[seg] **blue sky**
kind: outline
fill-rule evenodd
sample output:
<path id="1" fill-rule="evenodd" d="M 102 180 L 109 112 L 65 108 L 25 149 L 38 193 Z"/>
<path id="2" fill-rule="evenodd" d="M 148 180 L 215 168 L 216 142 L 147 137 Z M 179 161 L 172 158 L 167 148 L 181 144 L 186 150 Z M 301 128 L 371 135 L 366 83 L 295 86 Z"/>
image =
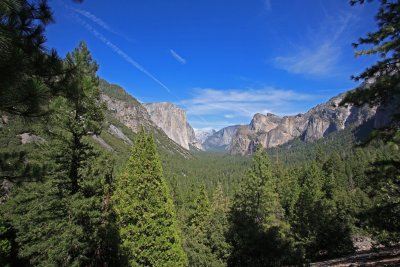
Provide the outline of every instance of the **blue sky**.
<path id="1" fill-rule="evenodd" d="M 74 49 L 82 39 L 86 42 L 94 58 L 100 66 L 99 76 L 109 81 L 120 85 L 142 102 L 172 102 L 187 111 L 189 121 L 194 128 L 219 128 L 235 124 L 247 124 L 256 112 L 269 112 L 282 116 L 305 112 L 312 107 L 340 93 L 355 87 L 356 83 L 350 80 L 350 75 L 359 73 L 367 66 L 374 62 L 375 58 L 355 58 L 351 43 L 376 27 L 374 19 L 377 4 L 351 7 L 346 0 L 167 0 L 126 1 L 85 0 L 81 5 L 71 1 L 51 0 L 50 4 L 53 9 L 56 23 L 47 27 L 48 48 L 56 48 L 61 56 Z"/>

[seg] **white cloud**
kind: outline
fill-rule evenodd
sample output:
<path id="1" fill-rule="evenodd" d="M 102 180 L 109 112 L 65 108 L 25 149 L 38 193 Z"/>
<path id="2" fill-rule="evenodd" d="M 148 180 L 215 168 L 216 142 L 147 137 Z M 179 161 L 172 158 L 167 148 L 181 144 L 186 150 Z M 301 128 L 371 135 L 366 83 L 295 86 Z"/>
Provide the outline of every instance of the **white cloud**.
<path id="1" fill-rule="evenodd" d="M 186 64 L 187 61 L 176 52 L 172 49 L 170 49 L 170 52 L 173 58 L 177 61 L 182 64 Z"/>
<path id="2" fill-rule="evenodd" d="M 275 57 L 274 61 L 277 67 L 285 70 L 291 73 L 313 75 L 318 76 L 335 75 L 339 68 L 339 63 L 341 58 L 342 48 L 348 43 L 341 40 L 350 24 L 355 19 L 352 14 L 348 13 L 335 17 L 329 17 L 327 14 L 325 21 L 321 24 L 321 28 L 316 31 L 311 29 L 308 36 L 303 41 L 303 43 L 293 49 L 293 52 L 286 55 Z"/>
<path id="3" fill-rule="evenodd" d="M 279 68 L 285 69 L 289 72 L 297 74 L 325 75 L 331 73 L 334 69 L 338 61 L 341 54 L 341 49 L 334 45 L 328 42 L 321 45 L 314 50 L 307 48 L 303 48 L 294 55 L 286 56 L 280 56 L 275 58 L 275 62 Z"/>
<path id="4" fill-rule="evenodd" d="M 191 125 L 196 125 L 196 130 L 199 130 L 207 132 L 212 132 L 210 131 L 215 130 L 217 131 L 225 127 L 234 125 L 239 124 L 228 120 L 221 120 L 215 119 L 204 122 L 204 121 L 192 119 L 190 122 Z M 249 123 L 249 121 L 248 121 L 241 123 L 244 125 Z"/>
<path id="5" fill-rule="evenodd" d="M 235 117 L 235 115 L 231 114 L 225 114 L 224 117 L 228 119 L 236 118 Z"/>
<path id="6" fill-rule="evenodd" d="M 315 96 L 297 93 L 291 90 L 280 90 L 269 87 L 261 89 L 242 89 L 220 90 L 206 88 L 194 90 L 196 94 L 193 98 L 182 101 L 176 104 L 183 106 L 187 111 L 189 115 L 195 116 L 218 115 L 227 119 L 245 117 L 250 118 L 256 113 L 274 113 L 278 115 L 298 114 L 297 103 L 303 103 L 315 99 Z"/>

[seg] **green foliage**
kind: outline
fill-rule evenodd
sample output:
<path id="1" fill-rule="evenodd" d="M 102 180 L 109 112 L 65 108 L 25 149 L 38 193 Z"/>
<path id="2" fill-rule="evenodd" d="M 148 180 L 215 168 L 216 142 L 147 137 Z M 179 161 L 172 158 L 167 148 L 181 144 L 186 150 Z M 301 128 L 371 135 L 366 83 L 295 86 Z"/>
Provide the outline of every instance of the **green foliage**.
<path id="1" fill-rule="evenodd" d="M 380 0 L 380 5 L 375 18 L 377 22 L 378 28 L 375 32 L 370 32 L 365 37 L 359 38 L 358 42 L 352 45 L 356 48 L 367 45 L 371 47 L 357 51 L 355 56 L 370 55 L 377 55 L 382 58 L 359 75 L 352 77 L 357 80 L 364 80 L 373 79 L 373 83 L 362 89 L 361 88 L 349 93 L 343 101 L 343 103 L 353 103 L 360 105 L 365 103 L 374 104 L 384 103 L 393 100 L 393 97 L 398 97 L 400 93 L 400 75 L 399 71 L 400 55 L 400 40 L 398 32 L 400 32 L 400 3 L 397 1 Z M 350 0 L 351 5 L 359 4 L 363 4 L 365 0 Z M 398 108 L 398 100 L 394 101 Z"/>
<path id="2" fill-rule="evenodd" d="M 268 157 L 267 153 L 259 147 L 256 152 L 253 158 L 253 165 L 248 174 L 242 182 L 240 188 L 233 201 L 233 205 L 229 216 L 230 224 L 229 239 L 233 249 L 229 261 L 229 266 L 272 266 L 279 265 L 292 261 L 294 256 L 291 241 L 288 235 L 289 226 L 284 220 L 284 211 L 280 204 L 279 197 L 277 190 L 277 177 L 273 177 L 272 170 L 273 166 Z"/>
<path id="3" fill-rule="evenodd" d="M 369 195 L 372 201 L 371 209 L 364 211 L 368 221 L 368 226 L 379 236 L 380 240 L 386 243 L 393 242 L 397 242 L 400 238 L 400 225 L 398 219 L 400 215 L 400 155 L 397 147 L 387 144 L 388 154 L 379 155 L 377 158 L 369 168 L 367 174 L 369 181 L 370 188 Z"/>
<path id="4" fill-rule="evenodd" d="M 2 53 L 0 60 L 0 97 L 0 111 L 4 111 L 8 113 L 31 117 L 41 116 L 48 111 L 48 102 L 60 89 L 64 79 L 62 62 L 57 55 L 55 51 L 48 52 L 44 46 L 45 39 L 44 30 L 47 25 L 53 21 L 52 13 L 46 1 L 4 0 L 0 5 L 0 46 Z"/>
<path id="5" fill-rule="evenodd" d="M 9 234 L 10 230 L 8 225 L 7 225 L 3 219 L 1 219 L 0 222 L 0 263 L 2 266 L 6 266 L 7 262 L 9 262 L 11 255 L 11 251 L 12 247 L 11 242 L 9 239 Z"/>
<path id="6" fill-rule="evenodd" d="M 177 195 L 181 198 L 174 201 L 183 202 L 192 197 L 190 194 L 190 189 L 193 185 L 196 189 L 204 185 L 208 195 L 212 194 L 216 186 L 220 183 L 227 196 L 232 196 L 241 179 L 249 166 L 250 158 L 246 157 L 236 156 L 212 152 L 195 152 L 192 157 L 187 158 L 180 156 L 174 156 L 164 151 L 160 151 L 160 156 L 162 160 L 166 178 L 170 181 L 174 178 L 176 182 L 176 187 Z"/>
<path id="7" fill-rule="evenodd" d="M 68 63 L 79 71 L 69 82 L 74 93 L 68 98 L 59 97 L 53 100 L 54 112 L 46 126 L 48 127 L 47 136 L 48 140 L 40 145 L 42 156 L 37 158 L 46 163 L 46 171 L 41 180 L 28 182 L 16 187 L 5 207 L 5 216 L 17 234 L 15 240 L 18 245 L 18 257 L 27 260 L 31 266 L 94 266 L 100 264 L 112 263 L 117 252 L 113 235 L 112 207 L 107 203 L 111 193 L 111 162 L 94 149 L 88 141 L 87 137 L 94 133 L 99 131 L 102 121 L 102 110 L 97 106 L 98 96 L 95 72 L 97 68 L 92 62 L 85 45 L 81 43 L 80 48 L 68 57 Z"/>
<path id="8" fill-rule="evenodd" d="M 359 79 L 367 79 L 373 77 L 390 75 L 399 70 L 397 64 L 400 63 L 400 41 L 398 33 L 400 30 L 400 25 L 399 21 L 400 17 L 400 3 L 396 1 L 380 0 L 380 6 L 375 18 L 377 20 L 378 28 L 375 32 L 368 33 L 366 37 L 359 38 L 358 43 L 352 44 L 356 48 L 362 45 L 372 45 L 372 47 L 356 52 L 356 56 L 367 55 L 371 55 L 378 54 L 383 60 L 379 61 L 365 71 L 360 75 L 354 78 Z M 351 5 L 359 4 L 363 4 L 366 0 L 350 0 Z"/>
<path id="9" fill-rule="evenodd" d="M 141 104 L 135 99 L 121 87 L 115 84 L 111 84 L 106 81 L 102 79 L 100 79 L 99 86 L 104 94 L 114 99 L 126 102 L 128 104 L 132 104 L 130 105 L 137 106 Z"/>
<path id="10" fill-rule="evenodd" d="M 182 248 L 181 239 L 175 213 L 173 203 L 166 182 L 163 177 L 161 164 L 157 154 L 154 142 L 153 137 L 145 134 L 143 129 L 138 135 L 136 139 L 129 159 L 125 169 L 117 179 L 116 184 L 116 188 L 113 199 L 115 203 L 115 207 L 121 240 L 121 246 L 122 252 L 127 259 L 129 266 L 185 266 L 187 262 L 186 256 Z"/>
<path id="11" fill-rule="evenodd" d="M 389 129 L 390 138 L 381 141 L 375 140 L 361 147 L 353 147 L 368 128 L 346 129 L 310 144 L 297 139 L 268 152 L 258 148 L 250 168 L 249 158 L 207 152 L 189 153 L 175 144 L 160 130 L 149 125 L 142 126 L 154 134 L 154 138 L 142 132 L 136 134 L 116 119 L 112 110 L 104 112 L 100 100 L 100 92 L 135 108 L 141 108 L 140 103 L 120 87 L 97 78 L 97 67 L 84 42 L 61 62 L 56 53 L 45 49 L 44 29 L 52 20 L 51 12 L 45 1 L 5 0 L 0 2 L 0 47 L 3 55 L 0 61 L 0 108 L 2 119 L 0 126 L 0 178 L 14 186 L 13 191 L 1 187 L 0 206 L 0 266 L 187 266 L 262 266 L 297 265 L 319 259 L 344 255 L 353 251 L 351 235 L 358 231 L 370 233 L 389 244 L 399 240 L 400 193 L 399 136 L 396 121 Z M 379 104 L 391 99 L 396 110 L 399 91 L 399 2 L 381 0 L 377 18 L 379 28 L 355 45 L 373 45 L 370 49 L 361 50 L 357 55 L 379 54 L 383 58 L 354 79 L 375 79 L 374 83 L 347 95 L 345 102 Z M 123 141 L 102 129 L 112 123 L 136 143 L 132 149 Z M 31 132 L 42 137 L 41 141 L 22 145 L 18 135 Z M 92 135 L 100 135 L 113 149 L 108 153 L 92 139 Z M 35 120 L 26 120 L 20 117 L 43 117 Z M 118 173 L 115 189 L 113 182 L 114 173 Z M 364 0 L 351 0 L 353 5 Z M 184 234 L 183 243 L 180 234 L 181 228 Z M 178 208 L 176 216 L 173 200 Z"/>
<path id="12" fill-rule="evenodd" d="M 98 78 L 96 74 L 98 67 L 96 63 L 92 60 L 90 53 L 85 45 L 82 41 L 72 54 L 67 54 L 65 63 L 69 68 L 74 69 L 73 74 L 68 81 L 68 85 L 66 88 L 66 97 L 59 97 L 52 101 L 54 111 L 50 117 L 51 123 L 47 123 L 49 135 L 57 139 L 55 146 L 60 146 L 59 150 L 62 154 L 59 155 L 59 161 L 63 170 L 68 170 L 69 183 L 72 193 L 79 191 L 79 182 L 83 179 L 81 169 L 87 165 L 91 156 L 90 154 L 92 150 L 91 145 L 84 140 L 84 137 L 99 134 L 101 129 L 104 118 L 103 113 L 104 106 L 99 104 L 100 98 L 100 93 L 98 87 Z"/>
<path id="13" fill-rule="evenodd" d="M 349 93 L 343 101 L 343 103 L 353 103 L 357 105 L 361 105 L 367 103 L 373 105 L 382 104 L 386 104 L 395 111 L 391 124 L 385 129 L 380 129 L 372 136 L 372 140 L 380 139 L 389 144 L 392 149 L 391 153 L 384 156 L 380 155 L 374 160 L 370 166 L 370 173 L 364 178 L 368 185 L 366 189 L 372 203 L 370 209 L 365 211 L 364 215 L 370 227 L 379 233 L 382 240 L 391 241 L 400 239 L 400 228 L 397 222 L 399 217 L 400 204 L 399 183 L 399 152 L 396 148 L 400 144 L 399 131 L 399 123 L 400 71 L 399 67 L 400 61 L 400 40 L 399 36 L 400 28 L 400 1 L 395 1 L 379 0 L 379 8 L 375 17 L 378 27 L 376 31 L 368 33 L 365 37 L 359 38 L 358 43 L 353 44 L 354 47 L 364 46 L 368 47 L 357 52 L 356 56 L 367 55 L 377 55 L 381 58 L 375 63 L 353 79 L 367 81 L 371 79 L 373 83 L 358 89 L 353 92 Z M 364 4 L 365 0 L 351 0 L 351 5 Z"/>
<path id="14" fill-rule="evenodd" d="M 185 221 L 185 247 L 189 260 L 189 266 L 227 266 L 227 260 L 230 251 L 230 247 L 226 240 L 226 235 L 228 223 L 227 220 L 227 200 L 223 192 L 221 184 L 219 184 L 214 193 L 211 205 L 204 187 L 202 185 L 199 190 L 192 188 L 191 192 L 191 196 L 187 204 L 187 217 Z"/>
<path id="15" fill-rule="evenodd" d="M 222 266 L 227 266 L 227 261 L 231 252 L 231 247 L 227 240 L 227 235 L 229 227 L 228 217 L 227 217 L 229 209 L 229 201 L 225 194 L 221 183 L 218 183 L 214 191 L 212 199 L 211 208 L 210 220 L 207 233 L 209 245 L 212 253 L 216 255 L 217 259 L 220 261 Z"/>
<path id="16" fill-rule="evenodd" d="M 301 192 L 296 206 L 295 217 L 293 224 L 293 228 L 297 239 L 305 250 L 306 258 L 311 259 L 317 259 L 321 257 L 332 256 L 336 256 L 336 251 L 331 251 L 330 248 L 338 249 L 342 243 L 350 242 L 350 248 L 351 250 L 350 229 L 344 225 L 340 225 L 341 218 L 336 217 L 334 203 L 327 201 L 326 194 L 323 190 L 324 182 L 324 178 L 322 170 L 316 163 L 312 163 L 310 166 L 306 167 L 300 181 Z M 348 251 L 340 251 L 342 253 Z M 339 244 L 335 243 L 336 240 Z"/>
<path id="17" fill-rule="evenodd" d="M 380 129 L 375 137 L 387 139 L 391 139 L 399 130 L 399 119 L 400 75 L 400 38 L 398 33 L 400 32 L 400 3 L 397 1 L 379 0 L 379 7 L 375 18 L 377 22 L 377 31 L 368 33 L 365 37 L 359 38 L 358 42 L 352 45 L 356 48 L 363 46 L 367 46 L 367 48 L 357 51 L 355 56 L 372 55 L 378 55 L 380 59 L 357 76 L 353 76 L 353 80 L 364 80 L 364 85 L 359 88 L 348 93 L 341 103 L 342 105 L 350 103 L 358 105 L 368 104 L 372 105 L 387 104 L 393 111 L 394 115 L 391 124 L 386 126 L 389 129 Z M 365 0 L 350 0 L 351 5 L 360 4 L 364 4 Z"/>

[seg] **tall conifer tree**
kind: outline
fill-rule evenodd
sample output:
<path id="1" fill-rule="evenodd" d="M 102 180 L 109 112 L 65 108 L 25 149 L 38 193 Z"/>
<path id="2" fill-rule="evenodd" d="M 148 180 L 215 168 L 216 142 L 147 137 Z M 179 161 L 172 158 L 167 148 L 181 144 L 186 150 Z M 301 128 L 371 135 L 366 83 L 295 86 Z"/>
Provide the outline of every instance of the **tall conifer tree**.
<path id="1" fill-rule="evenodd" d="M 103 119 L 102 110 L 99 104 L 99 92 L 97 86 L 97 65 L 93 61 L 85 44 L 81 43 L 75 51 L 67 56 L 66 64 L 75 70 L 69 81 L 67 97 L 57 97 L 52 103 L 54 111 L 48 124 L 49 141 L 42 144 L 43 150 L 43 160 L 47 161 L 47 171 L 42 181 L 27 183 L 13 192 L 11 199 L 7 203 L 6 216 L 16 231 L 16 241 L 19 247 L 18 256 L 27 260 L 31 266 L 96 266 L 111 263 L 108 257 L 116 253 L 115 248 L 106 240 L 109 236 L 111 207 L 104 201 L 110 193 L 110 185 L 111 179 L 106 179 L 111 173 L 108 159 L 99 157 L 99 152 L 95 150 L 87 137 L 100 132 Z"/>
<path id="2" fill-rule="evenodd" d="M 161 163 L 155 148 L 153 137 L 145 133 L 143 128 L 139 133 L 133 146 L 131 155 L 128 161 L 125 169 L 117 179 L 114 200 L 121 241 L 122 252 L 127 261 L 129 266 L 165 266 L 178 267 L 187 265 L 187 259 L 182 247 L 181 236 L 179 231 L 172 199 L 166 182 L 163 176 Z"/>
<path id="3" fill-rule="evenodd" d="M 272 165 L 267 153 L 262 147 L 258 147 L 257 151 L 253 157 L 253 165 L 244 180 L 242 181 L 239 192 L 235 195 L 230 215 L 230 219 L 231 227 L 229 236 L 233 248 L 231 256 L 229 260 L 229 265 L 234 266 L 272 266 L 281 264 L 290 253 L 288 250 L 290 245 L 288 241 L 285 237 L 288 230 L 288 226 L 284 219 L 284 212 L 279 200 L 276 178 L 272 173 Z"/>

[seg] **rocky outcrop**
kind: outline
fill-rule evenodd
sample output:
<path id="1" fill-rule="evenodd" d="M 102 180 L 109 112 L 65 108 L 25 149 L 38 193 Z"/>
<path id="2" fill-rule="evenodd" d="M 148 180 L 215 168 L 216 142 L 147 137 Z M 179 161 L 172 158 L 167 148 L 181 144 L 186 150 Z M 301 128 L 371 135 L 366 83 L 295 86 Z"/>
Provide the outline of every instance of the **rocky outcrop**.
<path id="1" fill-rule="evenodd" d="M 132 142 L 119 128 L 112 124 L 110 124 L 108 130 L 108 132 L 122 140 L 126 143 L 130 145 L 134 144 Z"/>
<path id="2" fill-rule="evenodd" d="M 161 103 L 149 103 L 144 105 L 148 112 L 152 121 L 166 133 L 168 137 L 184 148 L 188 150 L 190 149 L 190 146 L 196 147 L 198 149 L 202 149 L 201 143 L 196 139 L 194 131 L 192 127 L 188 124 L 185 111 L 170 103 L 163 102 Z"/>
<path id="3" fill-rule="evenodd" d="M 343 94 L 329 100 L 328 102 L 317 106 L 305 113 L 292 116 L 286 116 L 282 118 L 272 114 L 256 114 L 247 128 L 236 132 L 230 143 L 229 148 L 230 152 L 234 154 L 251 154 L 259 144 L 266 148 L 275 147 L 286 143 L 298 137 L 307 143 L 324 137 L 333 132 L 341 130 L 350 125 L 358 126 L 375 117 L 378 108 L 369 106 L 357 107 L 351 105 L 345 106 L 338 106 L 343 98 Z"/>
<path id="4" fill-rule="evenodd" d="M 146 128 L 155 126 L 146 110 L 136 99 L 132 98 L 128 101 L 120 100 L 109 96 L 103 93 L 101 96 L 102 101 L 106 104 L 108 109 L 116 119 L 132 130 L 133 132 L 137 133 L 142 127 Z"/>
<path id="5" fill-rule="evenodd" d="M 193 140 L 189 140 L 184 146 L 179 146 L 177 140 L 172 140 L 172 135 L 168 135 L 165 127 L 164 129 L 155 123 L 157 115 L 152 118 L 144 105 L 138 101 L 128 93 L 121 87 L 115 84 L 111 84 L 104 80 L 100 79 L 99 87 L 101 91 L 101 100 L 107 106 L 106 117 L 109 124 L 107 130 L 110 134 L 122 140 L 129 145 L 132 145 L 132 140 L 124 134 L 120 128 L 115 126 L 113 122 L 115 119 L 122 124 L 127 127 L 135 133 L 144 128 L 146 132 L 153 133 L 157 143 L 161 147 L 168 150 L 172 155 L 177 153 L 185 157 L 190 157 L 190 154 L 185 150 L 189 149 L 189 144 L 196 146 L 200 146 Z M 184 114 L 185 119 L 183 125 L 185 130 L 184 135 L 188 135 L 186 128 L 186 114 Z M 101 139 L 98 138 L 95 140 L 108 149 L 105 144 Z"/>
<path id="6" fill-rule="evenodd" d="M 19 139 L 20 137 L 21 143 L 22 144 L 37 143 L 44 143 L 45 141 L 42 137 L 35 135 L 31 133 L 23 133 L 18 135 Z"/>
<path id="7" fill-rule="evenodd" d="M 274 114 L 268 113 L 265 115 L 258 113 L 256 114 L 255 114 L 249 126 L 252 131 L 259 132 L 268 132 L 273 129 L 276 128 L 281 121 L 282 119 Z"/>
<path id="8" fill-rule="evenodd" d="M 232 139 L 236 134 L 237 130 L 239 129 L 240 125 L 235 125 L 233 126 L 229 126 L 222 129 L 209 136 L 203 143 L 203 147 L 207 150 L 224 150 L 228 149 L 232 141 Z"/>
<path id="9" fill-rule="evenodd" d="M 194 130 L 188 122 L 187 125 L 187 130 L 189 142 L 189 145 L 195 148 L 200 150 L 204 150 L 204 149 L 200 140 L 197 139 L 196 134 Z"/>
<path id="10" fill-rule="evenodd" d="M 97 135 L 93 135 L 92 138 L 101 145 L 101 146 L 110 151 L 113 151 L 113 149 L 104 139 Z"/>

